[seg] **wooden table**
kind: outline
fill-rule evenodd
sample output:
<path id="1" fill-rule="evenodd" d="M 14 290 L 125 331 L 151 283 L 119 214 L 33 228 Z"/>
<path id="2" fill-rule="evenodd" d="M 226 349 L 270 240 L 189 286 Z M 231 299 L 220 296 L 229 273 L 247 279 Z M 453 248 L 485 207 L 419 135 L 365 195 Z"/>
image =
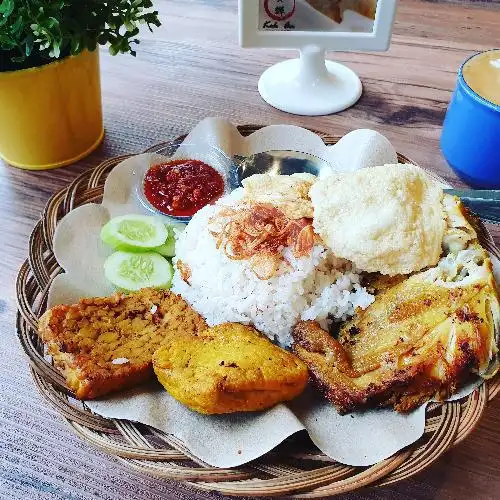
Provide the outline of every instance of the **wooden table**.
<path id="1" fill-rule="evenodd" d="M 338 115 L 315 118 L 291 116 L 273 109 L 261 100 L 257 91 L 258 76 L 270 65 L 293 54 L 272 50 L 241 50 L 237 42 L 237 9 L 235 0 L 156 0 L 165 24 L 152 35 L 144 34 L 136 59 L 125 56 L 113 58 L 102 52 L 102 81 L 106 139 L 98 151 L 76 165 L 48 172 L 30 173 L 0 164 L 0 204 L 4 214 L 0 222 L 0 235 L 3 242 L 0 305 L 0 360 L 0 499 L 139 499 L 220 497 L 201 493 L 175 483 L 139 476 L 77 439 L 53 410 L 40 399 L 30 378 L 27 363 L 15 336 L 15 275 L 26 255 L 29 234 L 49 196 L 63 187 L 79 173 L 114 155 L 139 151 L 153 144 L 186 133 L 205 116 L 223 116 L 236 124 L 253 123 L 265 124 L 288 123 L 319 129 L 334 134 L 343 134 L 355 128 L 374 128 L 385 134 L 400 151 L 454 183 L 459 183 L 440 154 L 438 143 L 442 123 L 459 64 L 468 55 L 477 50 L 500 46 L 500 11 L 491 4 L 471 7 L 407 0 L 400 2 L 391 51 L 383 54 L 337 54 L 335 58 L 356 70 L 364 83 L 364 95 L 355 107 Z M 488 409 L 475 432 L 458 447 L 446 453 L 438 463 L 414 478 L 387 488 L 349 495 L 345 498 L 441 498 L 493 498 L 500 490 L 498 466 L 500 459 L 500 401 L 498 397 Z M 496 239 L 500 236 L 499 229 L 493 228 Z"/>

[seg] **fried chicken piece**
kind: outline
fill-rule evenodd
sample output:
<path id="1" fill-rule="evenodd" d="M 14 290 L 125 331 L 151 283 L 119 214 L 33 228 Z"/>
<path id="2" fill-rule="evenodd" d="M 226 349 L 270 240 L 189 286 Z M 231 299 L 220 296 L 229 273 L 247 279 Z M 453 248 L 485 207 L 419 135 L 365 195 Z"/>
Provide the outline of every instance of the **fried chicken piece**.
<path id="1" fill-rule="evenodd" d="M 380 292 L 375 302 L 342 327 L 338 340 L 334 339 L 315 322 L 300 321 L 293 330 L 294 343 L 293 350 L 308 366 L 311 374 L 321 391 L 343 413 L 364 407 L 391 406 L 402 412 L 410 411 L 431 398 L 444 399 L 455 392 L 460 384 L 474 372 L 484 376 L 493 376 L 498 369 L 497 350 L 500 308 L 493 278 L 490 260 L 479 246 L 474 246 L 450 258 L 456 266 L 452 272 L 437 268 L 432 268 Z M 444 277 L 455 275 L 456 281 L 443 281 Z M 450 264 L 445 260 L 440 265 Z"/>
<path id="2" fill-rule="evenodd" d="M 39 320 L 39 335 L 48 348 L 48 353 L 52 355 L 54 364 L 66 379 L 67 384 L 78 399 L 93 399 L 111 392 L 135 386 L 153 377 L 152 362 L 153 352 L 166 340 L 173 336 L 180 338 L 190 337 L 207 328 L 205 321 L 179 296 L 164 290 L 144 289 L 128 295 L 118 293 L 110 297 L 81 299 L 76 305 L 58 305 L 47 311 Z"/>
<path id="3" fill-rule="evenodd" d="M 205 414 L 219 414 L 246 411 L 257 411 L 269 408 L 280 402 L 291 400 L 302 392 L 308 382 L 308 371 L 306 365 L 292 354 L 274 345 L 265 337 L 251 327 L 235 323 L 228 323 L 207 329 L 195 337 L 181 338 L 173 336 L 159 349 L 154 353 L 153 362 L 155 372 L 159 380 L 168 392 L 179 401 L 193 410 Z"/>

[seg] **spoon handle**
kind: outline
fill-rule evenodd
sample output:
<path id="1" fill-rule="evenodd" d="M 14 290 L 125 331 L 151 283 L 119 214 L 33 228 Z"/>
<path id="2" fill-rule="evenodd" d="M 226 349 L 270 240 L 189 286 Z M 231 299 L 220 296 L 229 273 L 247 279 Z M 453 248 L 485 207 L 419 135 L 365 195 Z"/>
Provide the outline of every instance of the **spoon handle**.
<path id="1" fill-rule="evenodd" d="M 493 200 L 500 201 L 500 190 L 485 190 L 463 189 L 445 189 L 444 192 L 448 194 L 460 197 L 462 201 L 469 200 L 478 200 L 491 201 Z"/>

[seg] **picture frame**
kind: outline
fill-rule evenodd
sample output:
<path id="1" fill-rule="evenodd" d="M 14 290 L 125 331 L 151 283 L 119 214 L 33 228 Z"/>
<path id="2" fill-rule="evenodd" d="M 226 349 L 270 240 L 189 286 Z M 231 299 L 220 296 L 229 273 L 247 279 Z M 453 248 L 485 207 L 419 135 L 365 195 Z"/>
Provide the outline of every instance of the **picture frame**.
<path id="1" fill-rule="evenodd" d="M 340 11 L 338 20 L 322 11 L 319 5 L 328 6 L 328 1 L 321 2 L 310 0 L 239 0 L 239 43 L 244 48 L 299 49 L 301 58 L 281 62 L 267 69 L 260 78 L 258 88 L 263 99 L 277 109 L 294 114 L 311 116 L 332 114 L 344 110 L 357 102 L 362 94 L 362 84 L 355 72 L 346 66 L 326 59 L 326 51 L 385 51 L 389 49 L 398 0 L 377 0 L 374 12 L 372 7 L 371 18 L 354 11 L 355 2 L 364 2 L 368 0 L 331 0 L 330 5 L 337 6 L 344 4 L 346 11 Z"/>
<path id="2" fill-rule="evenodd" d="M 337 51 L 387 51 L 390 44 L 393 24 L 397 6 L 397 0 L 378 0 L 372 32 L 326 31 L 285 31 L 281 30 L 271 31 L 259 29 L 259 19 L 261 4 L 261 0 L 239 0 L 239 43 L 244 48 L 267 48 L 300 49 L 308 45 L 317 45 L 326 50 Z"/>

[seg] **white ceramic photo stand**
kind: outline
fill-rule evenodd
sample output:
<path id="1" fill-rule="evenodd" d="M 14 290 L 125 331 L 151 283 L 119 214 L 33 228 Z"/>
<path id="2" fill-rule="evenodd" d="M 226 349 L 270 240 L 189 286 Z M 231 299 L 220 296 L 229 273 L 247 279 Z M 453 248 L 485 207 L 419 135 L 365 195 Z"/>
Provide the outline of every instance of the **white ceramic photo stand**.
<path id="1" fill-rule="evenodd" d="M 359 99 L 362 93 L 362 84 L 356 73 L 344 65 L 325 59 L 325 50 L 316 45 L 309 45 L 300 50 L 300 58 L 281 62 L 267 69 L 260 78 L 258 88 L 263 99 L 272 106 L 282 111 L 298 115 L 313 116 L 333 114 L 346 109 L 355 104 Z"/>
<path id="2" fill-rule="evenodd" d="M 262 0 L 239 0 L 239 41 L 241 46 L 245 48 L 259 47 L 263 48 L 296 49 L 300 50 L 300 58 L 279 63 L 266 70 L 261 76 L 258 87 L 260 94 L 265 101 L 275 108 L 292 114 L 310 116 L 327 115 L 339 112 L 355 104 L 362 94 L 362 85 L 357 75 L 350 69 L 338 63 L 325 59 L 325 51 L 385 51 L 389 48 L 396 9 L 397 0 L 377 0 L 376 14 L 374 21 L 346 8 L 341 25 L 337 24 L 303 0 L 289 0 L 288 7 L 294 8 L 288 13 L 295 16 L 302 21 L 294 27 L 285 25 L 284 18 L 270 27 L 263 25 Z M 310 31 L 311 26 L 315 27 L 316 31 Z"/>

